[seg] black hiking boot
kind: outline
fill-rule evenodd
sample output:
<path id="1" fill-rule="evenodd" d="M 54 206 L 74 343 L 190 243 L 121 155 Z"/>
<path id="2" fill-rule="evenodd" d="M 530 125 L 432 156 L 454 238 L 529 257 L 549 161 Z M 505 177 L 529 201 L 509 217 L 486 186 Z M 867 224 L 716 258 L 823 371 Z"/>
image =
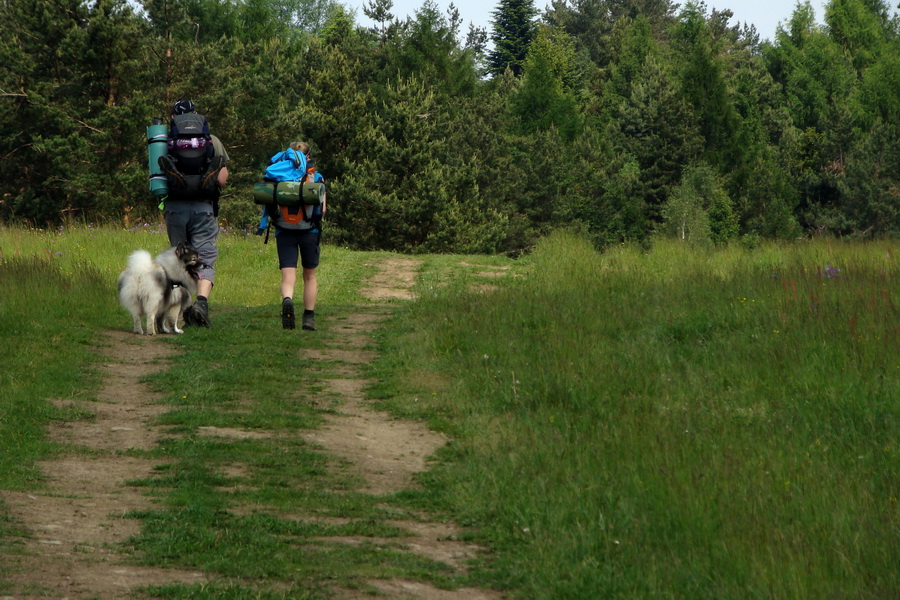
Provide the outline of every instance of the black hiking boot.
<path id="1" fill-rule="evenodd" d="M 192 307 L 188 308 L 185 312 L 185 323 L 194 326 L 209 328 L 211 324 L 208 313 L 208 301 L 204 298 L 198 298 Z"/>
<path id="2" fill-rule="evenodd" d="M 315 318 L 313 311 L 305 311 L 302 317 L 302 329 L 310 331 L 316 331 Z"/>
<path id="3" fill-rule="evenodd" d="M 285 297 L 282 303 L 282 313 L 281 311 L 283 329 L 295 330 L 295 315 L 293 302 L 291 298 Z"/>

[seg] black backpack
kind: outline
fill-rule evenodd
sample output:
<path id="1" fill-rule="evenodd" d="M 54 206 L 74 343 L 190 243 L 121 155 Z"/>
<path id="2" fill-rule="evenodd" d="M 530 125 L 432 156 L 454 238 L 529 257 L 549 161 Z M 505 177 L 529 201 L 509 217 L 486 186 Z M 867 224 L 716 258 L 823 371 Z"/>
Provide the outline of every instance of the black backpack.
<path id="1" fill-rule="evenodd" d="M 214 151 L 207 118 L 199 113 L 188 113 L 174 116 L 170 122 L 170 130 L 168 142 L 168 152 L 175 160 L 178 170 L 185 175 L 200 175 L 206 172 L 210 164 Z"/>
<path id="2" fill-rule="evenodd" d="M 224 157 L 216 156 L 206 116 L 195 113 L 187 113 L 174 116 L 170 122 L 170 129 L 167 144 L 167 154 L 158 159 L 159 165 L 166 175 L 168 183 L 168 197 L 173 200 L 209 200 L 213 202 L 216 214 L 219 191 L 216 182 L 218 173 L 224 165 Z"/>

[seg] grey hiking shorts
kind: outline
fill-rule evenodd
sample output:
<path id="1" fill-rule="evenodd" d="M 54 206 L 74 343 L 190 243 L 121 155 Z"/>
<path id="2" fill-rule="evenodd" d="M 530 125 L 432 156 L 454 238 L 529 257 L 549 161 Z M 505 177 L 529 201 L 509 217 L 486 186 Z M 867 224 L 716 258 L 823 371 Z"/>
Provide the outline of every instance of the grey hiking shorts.
<path id="1" fill-rule="evenodd" d="M 216 241 L 219 229 L 217 220 L 213 213 L 213 205 L 209 202 L 199 201 L 195 202 L 173 201 L 167 201 L 165 205 L 165 219 L 170 245 L 174 246 L 183 241 L 194 247 L 198 252 L 203 265 L 198 271 L 201 278 L 214 283 L 215 272 L 214 267 L 218 254 L 218 250 Z"/>

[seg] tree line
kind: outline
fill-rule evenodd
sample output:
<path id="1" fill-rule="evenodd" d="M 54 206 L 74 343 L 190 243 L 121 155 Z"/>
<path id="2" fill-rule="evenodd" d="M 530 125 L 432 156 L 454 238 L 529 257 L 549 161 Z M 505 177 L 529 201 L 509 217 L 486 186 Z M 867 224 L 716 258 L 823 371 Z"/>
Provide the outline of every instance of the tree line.
<path id="1" fill-rule="evenodd" d="M 664 233 L 703 243 L 823 234 L 867 238 L 897 235 L 900 227 L 900 20 L 884 0 L 830 0 L 820 25 L 809 2 L 800 2 L 772 40 L 762 40 L 752 25 L 731 25 L 732 12 L 712 10 L 693 0 L 680 7 L 668 0 L 555 0 L 542 12 L 529 0 L 498 0 L 489 30 L 467 27 L 454 5 L 444 14 L 428 0 L 410 18 L 395 18 L 391 0 L 370 0 L 363 10 L 375 26 L 361 27 L 350 9 L 334 0 L 0 0 L 0 220 L 46 226 L 70 219 L 132 223 L 156 218 L 157 204 L 148 191 L 145 128 L 177 99 L 192 99 L 229 150 L 231 182 L 222 199 L 220 219 L 233 226 L 254 228 L 258 211 L 250 192 L 270 157 L 293 140 L 307 140 L 329 186 L 328 239 L 354 248 L 422 252 L 520 252 L 554 227 L 576 228 L 602 246 Z"/>

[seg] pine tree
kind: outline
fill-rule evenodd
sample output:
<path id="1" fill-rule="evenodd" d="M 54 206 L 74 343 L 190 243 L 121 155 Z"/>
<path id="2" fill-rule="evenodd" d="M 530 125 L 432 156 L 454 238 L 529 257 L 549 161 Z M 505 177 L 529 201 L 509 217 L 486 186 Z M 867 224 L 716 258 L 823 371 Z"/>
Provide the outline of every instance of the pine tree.
<path id="1" fill-rule="evenodd" d="M 529 47 L 535 34 L 535 18 L 537 14 L 533 0 L 500 0 L 499 7 L 493 12 L 491 41 L 495 44 L 488 57 L 488 72 L 495 76 L 500 75 L 509 67 L 516 76 L 521 74 L 528 52 Z"/>
<path id="2" fill-rule="evenodd" d="M 388 28 L 395 18 L 394 14 L 390 12 L 393 7 L 393 0 L 368 0 L 363 7 L 363 14 L 380 26 L 375 30 L 384 41 L 388 36 Z"/>
<path id="3" fill-rule="evenodd" d="M 696 120 L 680 91 L 669 69 L 660 57 L 651 54 L 647 59 L 632 88 L 630 96 L 620 107 L 618 113 L 609 126 L 611 138 L 617 154 L 628 154 L 635 158 L 640 168 L 640 175 L 648 222 L 658 222 L 660 206 L 666 201 L 671 186 L 677 182 L 683 168 L 697 157 L 701 149 L 702 141 Z"/>
<path id="4" fill-rule="evenodd" d="M 687 3 L 680 16 L 678 26 L 674 28 L 674 45 L 678 52 L 677 67 L 683 94 L 692 107 L 698 121 L 705 144 L 705 154 L 709 162 L 720 169 L 729 168 L 735 148 L 733 136 L 738 124 L 737 117 L 723 73 L 724 68 L 719 46 L 724 42 L 716 37 L 704 13 L 706 5 L 692 1 Z"/>
<path id="5" fill-rule="evenodd" d="M 571 40 L 565 33 L 544 27 L 540 29 L 531 46 L 525 65 L 522 86 L 514 96 L 512 103 L 512 113 L 519 121 L 521 133 L 526 135 L 556 127 L 564 139 L 572 140 L 581 128 L 581 116 L 575 94 L 577 83 L 574 65 L 574 47 Z"/>
<path id="6" fill-rule="evenodd" d="M 477 80 L 475 65 L 470 52 L 461 48 L 457 40 L 459 21 L 452 5 L 448 17 L 442 16 L 434 0 L 426 0 L 412 19 L 407 21 L 400 32 L 385 46 L 383 54 L 385 62 L 382 68 L 382 81 L 386 83 L 399 77 L 410 77 L 415 76 L 452 95 L 469 95 L 474 91 Z"/>

